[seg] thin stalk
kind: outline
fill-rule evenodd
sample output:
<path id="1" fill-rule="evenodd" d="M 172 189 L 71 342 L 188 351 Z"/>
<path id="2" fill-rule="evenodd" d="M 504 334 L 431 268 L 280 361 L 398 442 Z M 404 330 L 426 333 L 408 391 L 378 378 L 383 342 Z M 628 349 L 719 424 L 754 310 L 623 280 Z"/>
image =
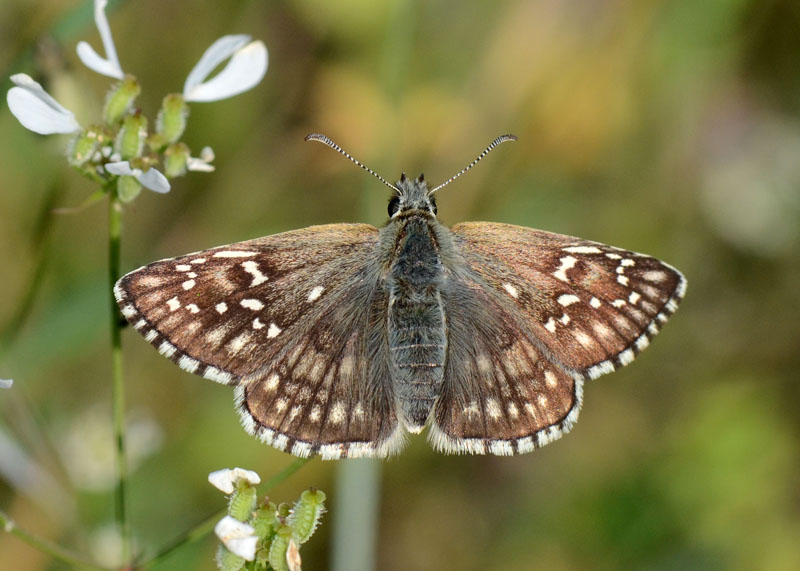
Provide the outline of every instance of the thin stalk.
<path id="1" fill-rule="evenodd" d="M 139 569 L 148 569 L 160 563 L 181 547 L 194 543 L 212 532 L 217 522 L 227 514 L 227 506 L 206 518 L 204 521 L 185 532 L 152 558 L 137 567 Z M 260 491 L 264 494 L 287 479 L 310 460 L 306 458 L 297 458 L 289 465 L 262 484 Z"/>
<path id="2" fill-rule="evenodd" d="M 115 516 L 121 540 L 121 556 L 123 564 L 127 566 L 131 560 L 131 534 L 129 517 L 127 509 L 127 485 L 128 471 L 125 440 L 125 393 L 122 360 L 121 335 L 123 324 L 113 292 L 114 285 L 121 275 L 121 255 L 122 206 L 112 189 L 109 195 L 109 270 L 110 322 L 112 369 L 113 424 L 117 470 L 117 483 L 115 491 Z"/>
<path id="3" fill-rule="evenodd" d="M 40 538 L 23 529 L 18 527 L 15 522 L 8 517 L 4 512 L 0 511 L 0 529 L 12 534 L 39 551 L 48 554 L 54 559 L 64 562 L 74 568 L 107 571 L 107 568 L 95 563 L 84 557 L 45 539 Z"/>

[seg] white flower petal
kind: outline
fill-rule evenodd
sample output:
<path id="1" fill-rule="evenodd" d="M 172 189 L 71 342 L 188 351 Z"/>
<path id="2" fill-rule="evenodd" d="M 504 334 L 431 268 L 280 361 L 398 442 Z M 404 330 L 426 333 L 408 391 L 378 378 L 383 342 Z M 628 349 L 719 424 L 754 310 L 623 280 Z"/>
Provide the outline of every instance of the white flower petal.
<path id="1" fill-rule="evenodd" d="M 119 66 L 102 57 L 85 41 L 81 41 L 77 45 L 76 51 L 79 58 L 88 68 L 102 75 L 114 78 L 122 79 L 123 75 L 122 71 Z"/>
<path id="2" fill-rule="evenodd" d="M 142 173 L 140 170 L 135 176 L 137 180 L 145 187 L 157 193 L 166 193 L 170 191 L 170 185 L 167 178 L 159 171 L 153 167 Z"/>
<path id="3" fill-rule="evenodd" d="M 102 57 L 86 42 L 79 42 L 77 46 L 77 53 L 82 62 L 89 68 L 98 73 L 114 78 L 121 79 L 124 77 L 124 73 L 120 65 L 111 33 L 107 18 L 105 14 L 105 9 L 107 5 L 107 0 L 95 0 L 94 5 L 94 12 L 95 22 L 101 37 L 106 57 Z"/>
<path id="4" fill-rule="evenodd" d="M 200 158 L 189 157 L 187 160 L 186 165 L 187 170 L 191 171 L 200 172 L 213 172 L 215 169 L 215 167 L 207 162 Z"/>
<path id="5" fill-rule="evenodd" d="M 232 539 L 240 539 L 251 536 L 256 532 L 253 527 L 226 514 L 215 526 L 214 531 L 218 538 L 225 544 Z"/>
<path id="6" fill-rule="evenodd" d="M 261 481 L 260 477 L 256 472 L 236 467 L 233 469 L 223 469 L 210 473 L 207 480 L 214 486 L 226 494 L 230 494 L 234 492 L 236 482 L 241 479 L 245 480 L 253 485 L 258 485 Z"/>
<path id="7" fill-rule="evenodd" d="M 249 536 L 249 537 L 238 539 L 231 539 L 227 542 L 223 542 L 226 548 L 233 553 L 248 561 L 253 561 L 255 558 L 256 549 L 258 540 L 258 536 Z"/>
<path id="8" fill-rule="evenodd" d="M 11 379 L 0 379 L 0 388 L 10 389 L 13 385 L 13 380 Z"/>
<path id="9" fill-rule="evenodd" d="M 200 153 L 200 159 L 208 163 L 212 162 L 215 158 L 215 154 L 213 150 L 210 146 L 204 146 Z"/>
<path id="10" fill-rule="evenodd" d="M 35 94 L 46 103 L 55 109 L 65 113 L 72 113 L 64 107 L 44 90 L 41 85 L 26 74 L 22 73 L 18 74 L 15 74 L 10 77 L 11 81 L 17 86 L 25 89 Z"/>
<path id="11" fill-rule="evenodd" d="M 266 72 L 268 64 L 268 50 L 262 41 L 256 40 L 235 51 L 223 70 L 211 79 L 205 82 L 194 85 L 187 78 L 187 83 L 184 88 L 184 96 L 187 101 L 203 102 L 212 101 L 228 98 L 248 90 L 258 84 Z M 205 56 L 200 60 L 202 64 Z M 211 70 L 206 71 L 206 76 Z M 191 73 L 189 79 L 193 79 Z M 200 67 L 199 63 L 195 70 Z"/>
<path id="12" fill-rule="evenodd" d="M 218 65 L 231 56 L 239 49 L 247 45 L 251 38 L 247 35 L 227 35 L 218 39 L 208 48 L 189 74 L 185 82 L 183 92 L 184 96 L 205 80 Z"/>
<path id="13" fill-rule="evenodd" d="M 121 161 L 119 162 L 114 162 L 106 164 L 104 168 L 108 173 L 121 176 L 124 175 L 134 176 L 141 173 L 140 170 L 131 168 L 129 161 Z"/>
<path id="14" fill-rule="evenodd" d="M 16 87 L 11 88 L 7 94 L 7 103 L 13 115 L 28 129 L 41 134 L 66 133 L 74 133 L 81 129 L 73 114 L 59 103 L 43 89 L 41 85 L 25 74 L 15 74 L 10 78 Z"/>

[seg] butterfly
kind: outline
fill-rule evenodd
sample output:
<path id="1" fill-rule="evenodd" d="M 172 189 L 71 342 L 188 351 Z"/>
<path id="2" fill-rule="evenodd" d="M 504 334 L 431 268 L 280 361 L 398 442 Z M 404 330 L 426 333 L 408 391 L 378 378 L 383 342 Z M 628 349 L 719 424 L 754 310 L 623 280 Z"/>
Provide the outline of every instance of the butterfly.
<path id="1" fill-rule="evenodd" d="M 498 144 L 517 139 L 512 134 L 496 138 L 471 164 L 442 184 L 430 190 L 422 175 L 389 183 L 321 134 L 306 137 L 332 147 L 393 189 L 387 225 L 379 229 L 368 224 L 332 224 L 309 227 L 158 261 L 123 276 L 114 287 L 121 313 L 145 339 L 184 370 L 232 387 L 244 429 L 277 449 L 302 457 L 319 455 L 324 459 L 388 456 L 401 450 L 409 433 L 420 433 L 427 425 L 429 442 L 441 452 L 506 455 L 529 452 L 563 436 L 576 422 L 583 399 L 583 383 L 630 363 L 659 331 L 685 294 L 686 280 L 678 270 L 652 257 L 590 241 L 508 224 L 481 222 L 460 223 L 448 229 L 437 220 L 436 192 L 472 167 Z"/>

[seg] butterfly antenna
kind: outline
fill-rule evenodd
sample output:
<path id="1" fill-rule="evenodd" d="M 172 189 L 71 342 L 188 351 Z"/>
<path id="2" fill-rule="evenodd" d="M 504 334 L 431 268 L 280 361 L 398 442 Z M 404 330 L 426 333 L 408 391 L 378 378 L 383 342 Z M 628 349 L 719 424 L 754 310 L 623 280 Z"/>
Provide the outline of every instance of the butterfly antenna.
<path id="1" fill-rule="evenodd" d="M 318 141 L 330 147 L 346 157 L 360 167 L 371 174 L 397 193 L 400 194 L 400 190 L 361 162 L 345 151 L 337 144 L 325 135 L 317 133 L 312 133 L 305 137 L 305 141 Z"/>
<path id="2" fill-rule="evenodd" d="M 509 141 L 517 141 L 517 136 L 510 134 L 506 134 L 498 137 L 466 167 L 443 183 L 432 189 L 429 193 L 431 195 L 465 173 L 473 167 L 493 149 L 503 143 Z"/>

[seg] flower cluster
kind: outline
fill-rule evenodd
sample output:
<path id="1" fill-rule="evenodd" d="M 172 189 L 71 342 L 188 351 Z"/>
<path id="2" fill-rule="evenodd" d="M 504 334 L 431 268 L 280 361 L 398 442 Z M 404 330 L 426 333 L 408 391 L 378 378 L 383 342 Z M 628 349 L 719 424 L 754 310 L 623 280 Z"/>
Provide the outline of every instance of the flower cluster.
<path id="1" fill-rule="evenodd" d="M 325 493 L 320 490 L 311 489 L 304 491 L 293 506 L 283 503 L 277 505 L 265 498 L 259 505 L 255 487 L 261 481 L 257 473 L 239 468 L 218 470 L 209 475 L 209 482 L 229 496 L 228 514 L 216 524 L 215 533 L 222 543 L 218 551 L 217 562 L 220 569 L 224 571 L 252 570 L 301 571 L 299 547 L 309 539 L 316 529 L 324 510 Z"/>
<path id="2" fill-rule="evenodd" d="M 133 105 L 141 90 L 138 79 L 123 70 L 118 57 L 105 11 L 107 0 L 94 0 L 94 19 L 103 44 L 104 58 L 85 41 L 77 44 L 77 55 L 89 69 L 119 81 L 110 90 L 104 106 L 102 123 L 83 127 L 72 113 L 45 91 L 39 83 L 24 73 L 13 75 L 11 79 L 15 86 L 7 93 L 7 101 L 12 114 L 29 130 L 42 134 L 73 134 L 68 154 L 69 163 L 84 175 L 102 184 L 105 190 L 114 190 L 121 201 L 126 202 L 134 199 L 143 187 L 164 194 L 170 190 L 168 179 L 183 175 L 188 171 L 212 172 L 213 151 L 207 147 L 195 158 L 187 145 L 180 140 L 184 132 L 189 111 L 188 103 L 213 101 L 228 98 L 250 89 L 259 83 L 266 72 L 268 61 L 267 49 L 262 41 L 252 41 L 248 35 L 230 35 L 220 38 L 209 47 L 187 77 L 182 93 L 169 94 L 164 98 L 152 132 L 148 131 L 148 119 Z M 224 68 L 213 77 L 211 72 L 224 63 Z"/>

